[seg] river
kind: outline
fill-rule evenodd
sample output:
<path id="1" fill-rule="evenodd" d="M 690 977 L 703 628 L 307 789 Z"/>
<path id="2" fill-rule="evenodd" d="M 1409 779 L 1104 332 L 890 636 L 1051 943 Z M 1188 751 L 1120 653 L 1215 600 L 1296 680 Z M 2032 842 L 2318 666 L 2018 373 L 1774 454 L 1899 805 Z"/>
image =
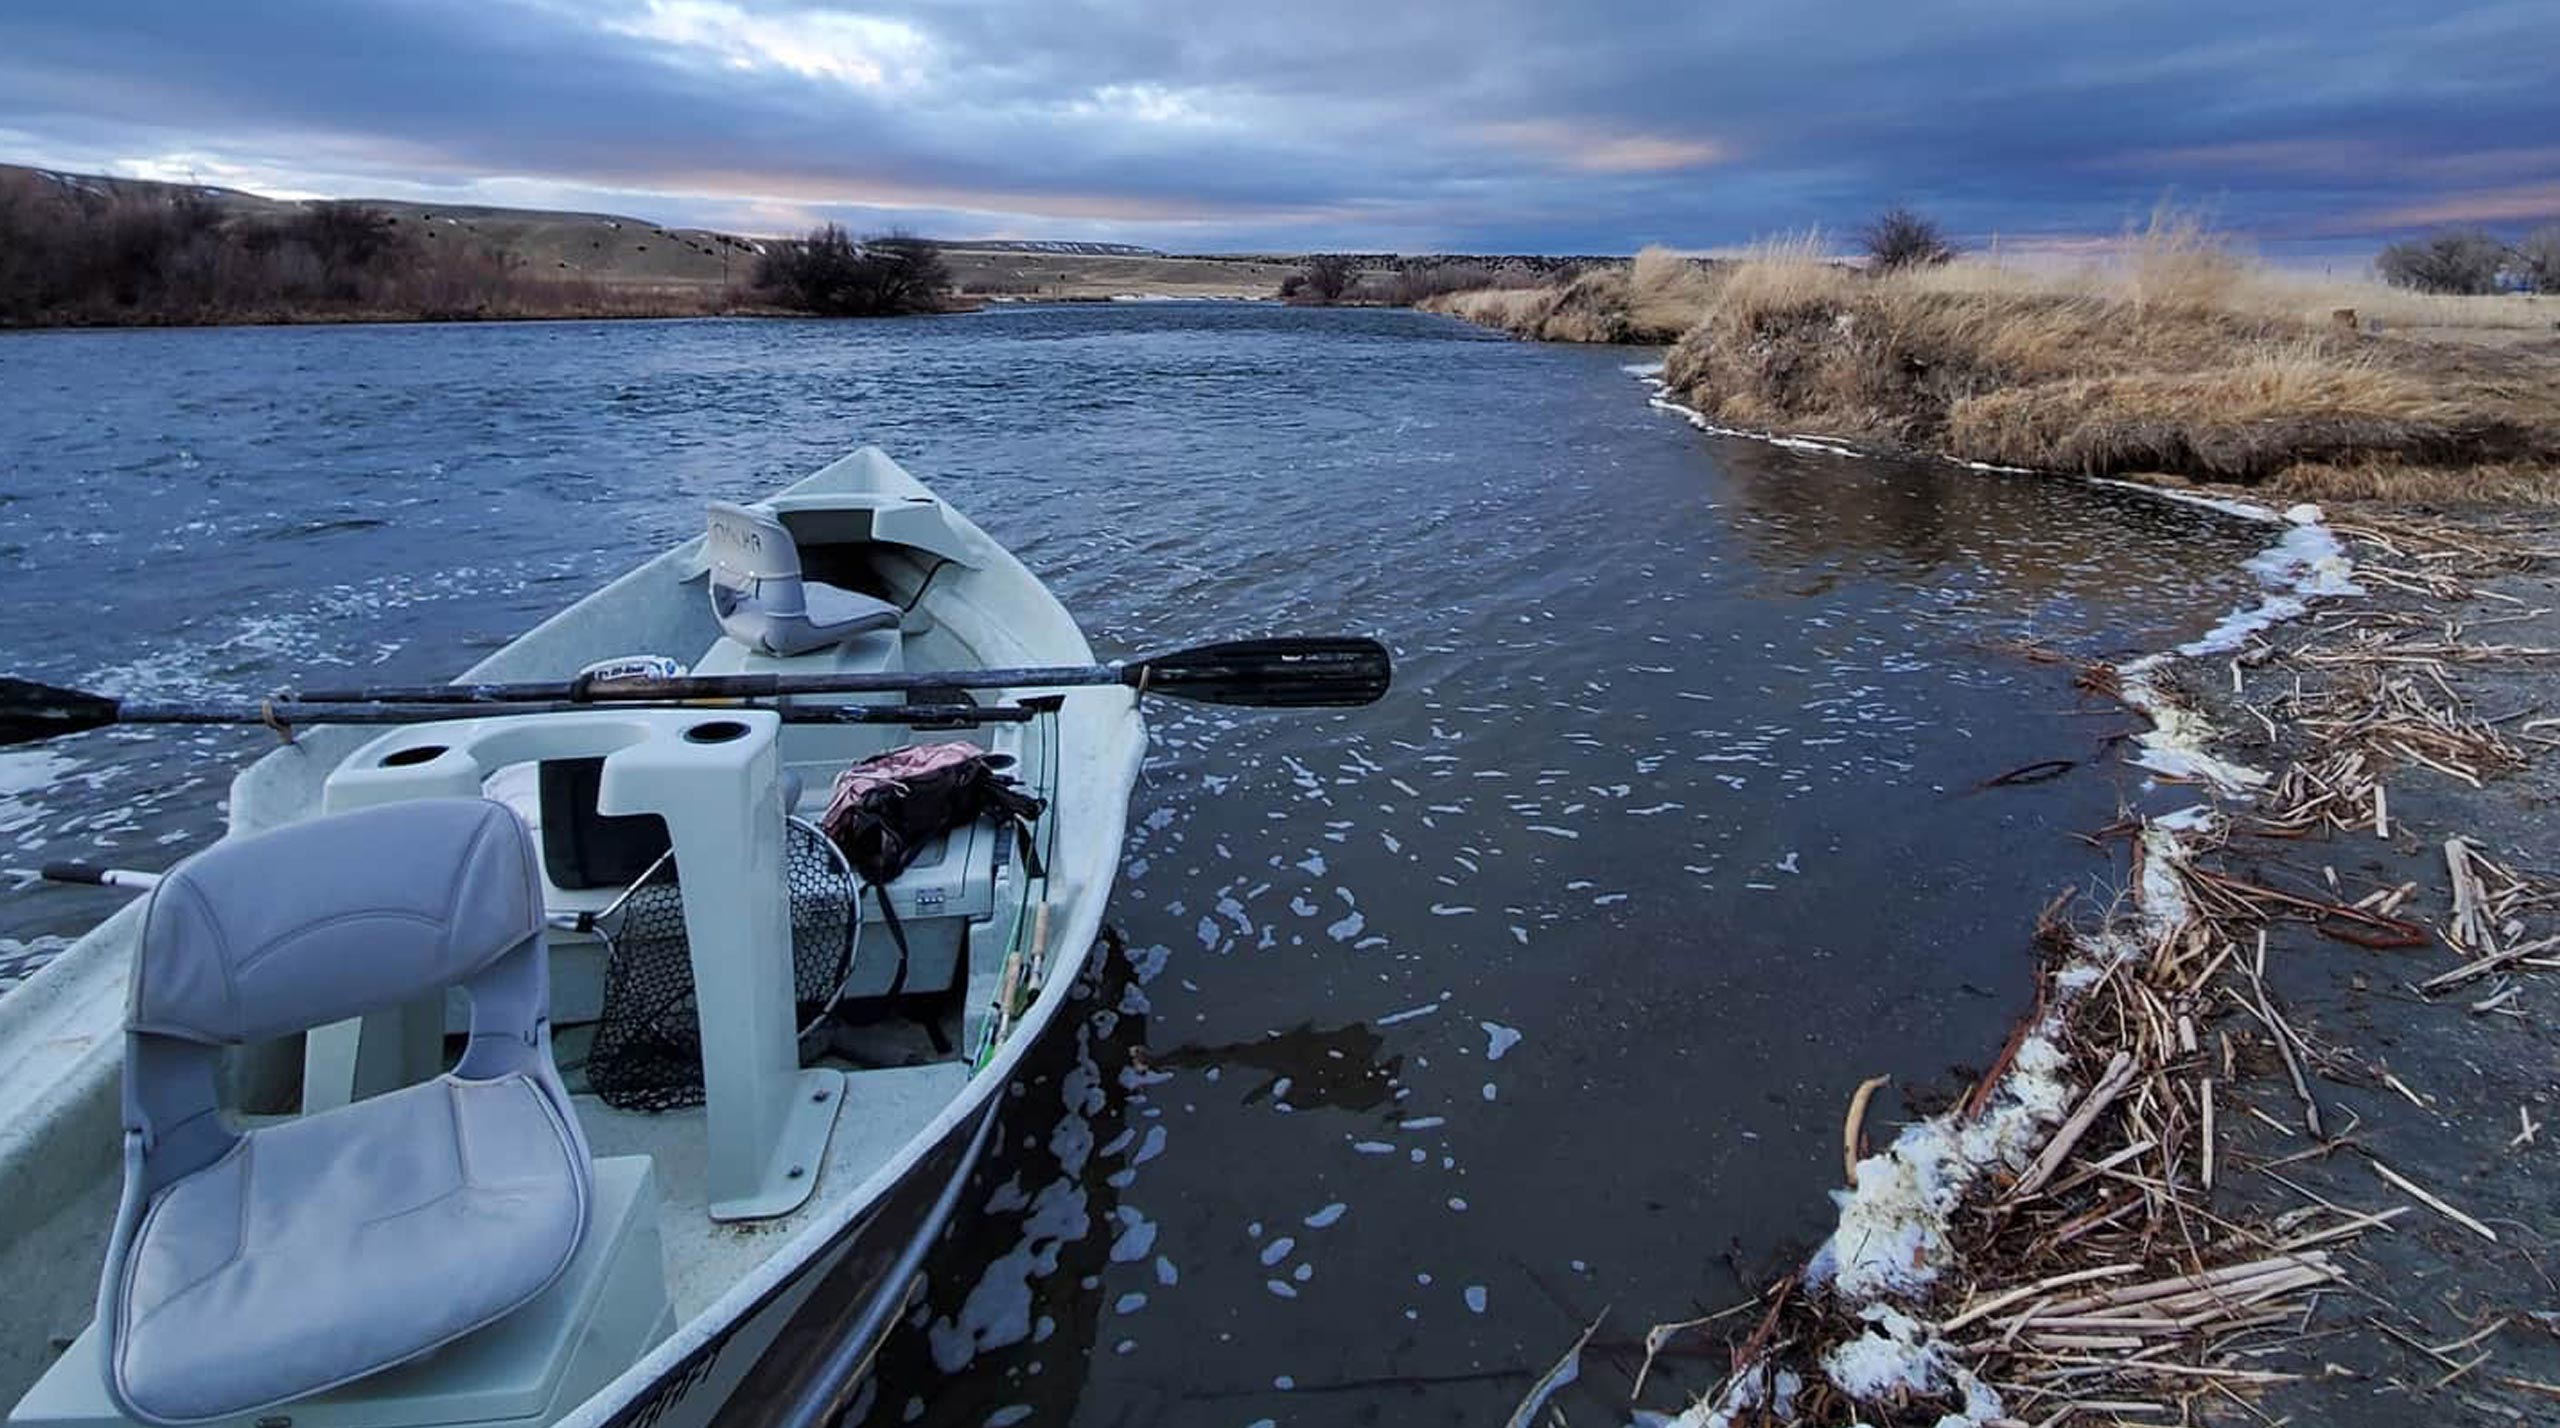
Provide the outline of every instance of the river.
<path id="1" fill-rule="evenodd" d="M 1825 1232 L 1845 1099 L 1863 1077 L 1894 1075 L 1871 1125 L 1944 1103 L 1993 1052 L 2030 997 L 2036 912 L 2066 886 L 2103 900 L 2123 871 L 2088 835 L 2144 794 L 2111 739 L 2135 721 L 2073 689 L 2070 658 L 2117 657 L 2189 639 L 2256 592 L 2241 564 L 2264 534 L 2222 514 L 2077 482 L 1841 457 L 1705 435 L 1649 404 L 1622 351 L 1523 345 L 1413 312 L 1115 303 L 876 323 L 730 321 L 76 332 L 0 336 L 0 671 L 134 694 L 447 675 L 698 523 L 704 498 L 755 496 L 865 441 L 884 446 L 1047 578 L 1108 655 L 1262 632 L 1374 632 L 1399 654 L 1398 691 L 1371 710 L 1266 714 L 1159 702 L 1112 919 L 1130 947 L 1008 1103 L 1002 1143 L 863 1406 L 877 1424 L 1496 1422 L 1587 1323 L 1608 1311 L 1567 1409 L 1620 1422 L 1645 1329 L 1742 1299 Z M 217 834 L 224 782 L 264 735 L 124 732 L 0 755 L 0 866 L 63 856 L 160 867 Z M 114 904 L 93 891 L 22 887 L 0 898 L 0 974 L 40 959 Z M 1645 1400 L 1665 1408 L 1712 1376 L 1712 1359 L 1670 1359 Z"/>

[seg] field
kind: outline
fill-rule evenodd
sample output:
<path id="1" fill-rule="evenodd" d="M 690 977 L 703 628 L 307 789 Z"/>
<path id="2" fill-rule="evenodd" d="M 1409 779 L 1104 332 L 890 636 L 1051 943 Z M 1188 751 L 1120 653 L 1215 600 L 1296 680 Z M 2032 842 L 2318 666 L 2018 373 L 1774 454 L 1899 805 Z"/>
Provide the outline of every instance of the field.
<path id="1" fill-rule="evenodd" d="M 1236 258 L 1067 253 L 1012 249 L 946 247 L 942 251 L 963 296 L 1063 300 L 1091 300 L 1130 296 L 1181 298 L 1272 298 L 1297 264 L 1273 256 Z"/>

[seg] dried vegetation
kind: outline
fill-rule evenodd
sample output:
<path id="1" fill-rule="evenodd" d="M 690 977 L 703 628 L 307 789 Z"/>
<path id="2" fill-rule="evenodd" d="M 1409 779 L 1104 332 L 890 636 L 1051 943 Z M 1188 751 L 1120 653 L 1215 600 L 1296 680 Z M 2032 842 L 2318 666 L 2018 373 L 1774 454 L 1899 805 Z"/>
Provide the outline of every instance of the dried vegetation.
<path id="1" fill-rule="evenodd" d="M 2463 504 L 2560 500 L 2560 340 L 2532 340 L 2560 325 L 2560 305 L 2527 296 L 2459 297 L 2291 279 L 2245 260 L 2193 219 L 2161 215 L 2108 266 L 2061 274 L 1971 259 L 1871 272 L 1830 259 L 1818 234 L 1771 243 L 1712 268 L 1683 263 L 1678 283 L 1645 284 L 1643 268 L 1590 273 L 1563 288 L 1445 297 L 1431 306 L 1525 336 L 1572 341 L 1659 342 L 1677 333 L 1663 376 L 1673 397 L 1719 426 L 1817 435 L 2024 468 L 2268 485 L 2287 497 L 2403 496 Z M 2492 344 L 2433 341 L 2453 331 L 2518 339 Z"/>
<path id="2" fill-rule="evenodd" d="M 2504 1247 L 2494 1215 L 2464 1203 L 2471 1169 L 2383 1154 L 2380 1135 L 2324 1086 L 2374 1086 L 2433 1122 L 2460 1103 L 2424 1100 L 2346 1025 L 2289 1007 L 2269 958 L 2279 930 L 2418 961 L 2380 963 L 2422 1016 L 2523 1018 L 2528 977 L 2560 968 L 2560 888 L 2478 836 L 2413 836 L 2392 809 L 2392 787 L 2479 788 L 2560 743 L 2560 717 L 2484 716 L 2462 692 L 2465 672 L 2515 672 L 2560 660 L 2560 648 L 2505 638 L 2499 627 L 2549 616 L 2542 608 L 2455 618 L 2453 602 L 2507 601 L 2475 580 L 2551 554 L 2436 522 L 2341 527 L 2366 557 L 2356 576 L 2392 598 L 2333 612 L 2283 648 L 2257 640 L 2231 657 L 2232 699 L 2285 754 L 2282 770 L 2250 799 L 2174 831 L 2174 857 L 2155 861 L 2165 824 L 2128 820 L 2107 833 L 2131 838 L 2137 900 L 2082 928 L 2066 924 L 2059 897 L 2038 931 L 2051 960 L 2041 998 L 1971 1094 L 1949 1113 L 1955 1135 L 1993 1111 L 2031 1037 L 2060 1043 L 2073 1093 L 2037 1147 L 1978 1179 L 1950 1215 L 1948 1265 L 1929 1288 L 1882 1305 L 1846 1301 L 1814 1274 L 1787 1276 L 1749 1307 L 1728 1382 L 1680 1421 L 1722 1428 L 1788 1423 L 2076 1425 L 2286 1421 L 2282 1394 L 2337 1373 L 2344 1336 L 2369 1335 L 2404 1352 L 2415 1370 L 2369 1387 L 2415 1417 L 2459 1403 L 2489 1421 L 2538 1421 L 2560 1387 L 2521 1369 L 2501 1330 L 2532 1337 L 2555 1327 L 2449 1275 L 2426 1294 L 2463 1306 L 2470 1329 L 2431 1343 L 2402 1287 L 2379 1279 L 2361 1243 L 2373 1234 Z M 2373 848 L 2396 840 L 2431 850 L 2412 878 L 2353 896 L 2309 839 Z M 2529 1106 L 2514 1121 L 2466 1128 L 2472 1138 L 2528 1154 L 2540 1129 Z M 1844 1132 L 1853 1186 L 1866 1165 L 1859 1142 L 1873 1082 L 1853 1096 Z M 1859 1350 L 1910 1370 L 1882 1383 L 1839 1372 Z M 1716 1320 L 1658 1328 L 1655 1350 Z"/>
<path id="3" fill-rule="evenodd" d="M 1703 265 L 1664 248 L 1652 247 L 1641 251 L 1631 263 L 1594 266 L 1562 282 L 1529 287 L 1485 288 L 1427 296 L 1416 305 L 1528 337 L 1579 343 L 1661 344 L 1674 340 L 1695 322 L 1713 285 Z"/>
<path id="4" fill-rule="evenodd" d="M 256 322 L 698 315 L 730 306 L 730 294 L 681 283 L 602 283 L 572 272 L 535 270 L 499 248 L 437 237 L 434 230 L 361 203 L 328 202 L 247 210 L 187 188 L 153 184 L 110 186 L 19 169 L 0 169 L 0 327 L 68 325 L 173 325 Z"/>

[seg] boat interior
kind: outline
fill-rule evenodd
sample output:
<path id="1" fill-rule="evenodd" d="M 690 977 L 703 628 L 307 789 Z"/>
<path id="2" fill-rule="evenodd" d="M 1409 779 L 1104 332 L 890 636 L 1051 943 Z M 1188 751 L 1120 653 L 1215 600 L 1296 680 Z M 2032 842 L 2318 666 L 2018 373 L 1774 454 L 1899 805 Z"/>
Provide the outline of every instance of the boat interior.
<path id="1" fill-rule="evenodd" d="M 368 729 L 310 730 L 234 784 L 235 839 L 183 866 L 137 937 L 133 1031 L 126 1048 L 126 1156 L 0 1253 L 20 1330 L 0 1352 L 13 1426 L 204 1421 L 311 1427 L 554 1420 L 694 1320 L 808 1226 L 845 1210 L 970 1083 L 1038 982 L 1058 772 L 1055 701 L 1003 723 L 952 724 L 969 696 L 945 690 L 927 705 L 898 692 L 798 697 L 755 708 L 593 708 Z M 697 674 L 895 673 L 1091 658 L 1047 593 L 931 495 L 802 486 L 757 506 L 712 505 L 707 536 L 650 562 L 491 657 L 466 680 L 560 679 L 617 656 L 670 656 Z M 1012 760 L 1011 775 L 1053 809 L 1028 825 L 975 822 L 934 841 L 889 885 L 867 890 L 817 824 L 841 769 L 884 750 L 964 737 Z M 541 1004 L 528 1012 L 513 923 L 483 936 L 490 962 L 458 930 L 511 897 L 504 835 L 440 833 L 429 810 L 512 808 L 530 860 Z M 400 914 L 444 935 L 397 977 L 406 936 L 363 909 L 423 886 L 453 890 L 452 901 Z M 478 1299 L 399 1289 L 417 1261 L 469 1255 L 491 1265 Z M 542 1025 L 540 1065 L 497 1057 L 510 1007 Z M 897 722 L 795 722 L 789 710 L 873 707 Z M 501 1109 L 474 1099 L 510 1075 L 525 1093 Z M 228 995 L 193 971 L 233 956 Z M 249 927 L 276 953 L 252 967 Z"/>

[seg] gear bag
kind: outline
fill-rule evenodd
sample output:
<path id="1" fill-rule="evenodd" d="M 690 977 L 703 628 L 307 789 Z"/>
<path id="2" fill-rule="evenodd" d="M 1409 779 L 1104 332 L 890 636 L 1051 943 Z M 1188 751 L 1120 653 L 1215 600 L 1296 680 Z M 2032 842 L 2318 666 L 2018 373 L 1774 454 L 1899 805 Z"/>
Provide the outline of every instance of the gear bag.
<path id="1" fill-rule="evenodd" d="M 1025 875 L 1045 876 L 1030 829 L 1046 805 L 1003 772 L 1015 762 L 1011 755 L 990 753 L 965 740 L 895 749 L 850 766 L 838 774 L 820 826 L 870 888 L 899 952 L 899 968 L 887 995 L 895 996 L 904 988 L 908 961 L 907 939 L 885 889 L 933 838 L 988 816 L 1010 824 L 1021 847 Z"/>

